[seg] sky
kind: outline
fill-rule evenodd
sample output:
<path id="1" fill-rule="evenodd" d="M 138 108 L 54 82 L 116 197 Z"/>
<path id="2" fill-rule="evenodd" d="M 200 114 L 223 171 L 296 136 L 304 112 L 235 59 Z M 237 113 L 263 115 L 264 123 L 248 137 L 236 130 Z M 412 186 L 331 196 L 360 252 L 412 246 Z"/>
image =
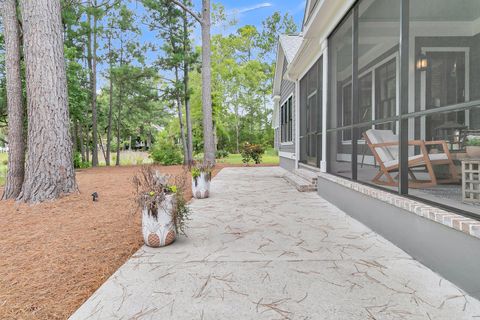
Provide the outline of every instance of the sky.
<path id="1" fill-rule="evenodd" d="M 243 0 L 241 1 L 229 0 L 218 1 L 225 7 L 227 13 L 236 17 L 239 21 L 240 26 L 250 24 L 260 27 L 262 21 L 276 11 L 279 11 L 283 14 L 287 12 L 293 16 L 299 27 L 303 18 L 305 4 L 305 0 L 280 0 L 264 2 L 253 0 Z"/>
<path id="2" fill-rule="evenodd" d="M 225 0 L 213 1 L 211 3 L 218 3 L 223 5 L 225 9 L 228 18 L 235 19 L 238 21 L 238 25 L 228 28 L 217 26 L 212 26 L 212 34 L 218 33 L 229 34 L 234 32 L 240 27 L 246 25 L 254 25 L 260 29 L 263 20 L 277 11 L 283 14 L 288 13 L 293 16 L 299 30 L 303 19 L 306 0 L 279 0 L 269 1 L 247 0 Z M 155 42 L 156 40 L 153 35 L 144 26 L 142 29 L 142 40 L 146 41 Z M 201 45 L 200 34 L 200 27 L 195 29 L 194 37 L 198 45 Z M 132 9 L 140 16 L 144 14 L 143 8 L 139 5 L 133 5 Z M 200 11 L 201 7 L 201 0 L 193 0 L 196 11 Z"/>

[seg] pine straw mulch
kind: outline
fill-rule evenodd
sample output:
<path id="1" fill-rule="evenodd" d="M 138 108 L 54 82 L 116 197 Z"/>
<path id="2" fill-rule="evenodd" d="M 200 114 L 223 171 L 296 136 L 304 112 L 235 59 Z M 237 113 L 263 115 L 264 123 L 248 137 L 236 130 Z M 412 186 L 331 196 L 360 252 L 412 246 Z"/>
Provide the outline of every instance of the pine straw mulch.
<path id="1" fill-rule="evenodd" d="M 69 196 L 53 202 L 31 206 L 23 204 L 17 204 L 12 201 L 0 203 L 0 319 L 66 319 L 113 273 L 143 244 L 140 228 L 140 215 L 132 215 L 133 207 L 133 194 L 132 177 L 138 171 L 138 167 L 112 167 L 90 169 L 77 172 L 77 179 L 81 193 Z M 181 166 L 161 167 L 162 173 L 179 174 L 185 172 Z M 188 178 L 186 198 L 191 199 L 190 180 Z M 99 202 L 93 202 L 91 195 L 95 190 L 99 195 Z M 215 176 L 226 165 L 218 165 L 214 172 Z"/>

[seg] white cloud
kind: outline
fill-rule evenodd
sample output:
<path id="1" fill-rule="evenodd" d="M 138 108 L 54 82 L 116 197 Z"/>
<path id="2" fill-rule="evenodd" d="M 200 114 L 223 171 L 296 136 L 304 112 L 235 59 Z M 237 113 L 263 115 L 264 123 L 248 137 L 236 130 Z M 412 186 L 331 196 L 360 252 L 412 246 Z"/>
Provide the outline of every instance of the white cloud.
<path id="1" fill-rule="evenodd" d="M 232 13 L 237 14 L 241 14 L 252 11 L 273 6 L 273 4 L 268 2 L 263 2 L 265 3 L 261 3 L 248 7 L 232 9 Z"/>

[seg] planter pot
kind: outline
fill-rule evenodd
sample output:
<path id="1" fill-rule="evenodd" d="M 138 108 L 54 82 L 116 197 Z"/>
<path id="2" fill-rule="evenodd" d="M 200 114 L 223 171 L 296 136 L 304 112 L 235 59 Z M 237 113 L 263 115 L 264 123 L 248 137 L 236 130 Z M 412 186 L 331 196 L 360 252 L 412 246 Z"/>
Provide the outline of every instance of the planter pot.
<path id="1" fill-rule="evenodd" d="M 467 146 L 466 148 L 466 152 L 469 157 L 471 158 L 475 158 L 480 159 L 480 146 Z"/>
<path id="2" fill-rule="evenodd" d="M 196 179 L 192 177 L 192 193 L 195 198 L 199 199 L 208 198 L 209 196 L 210 182 L 210 178 L 211 174 L 209 173 L 201 172 L 200 176 L 196 178 Z"/>
<path id="3" fill-rule="evenodd" d="M 173 243 L 176 238 L 176 234 L 174 222 L 172 217 L 172 213 L 175 202 L 175 195 L 167 195 L 164 201 L 158 205 L 158 214 L 156 218 L 149 214 L 149 210 L 145 207 L 142 212 L 142 231 L 145 244 L 151 247 L 162 247 Z"/>

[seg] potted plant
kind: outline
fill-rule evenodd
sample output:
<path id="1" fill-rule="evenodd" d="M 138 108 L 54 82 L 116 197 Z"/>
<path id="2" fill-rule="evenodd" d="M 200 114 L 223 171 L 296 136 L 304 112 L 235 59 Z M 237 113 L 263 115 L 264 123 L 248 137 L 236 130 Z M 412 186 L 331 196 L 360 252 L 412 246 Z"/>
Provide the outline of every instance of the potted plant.
<path id="1" fill-rule="evenodd" d="M 213 167 L 210 165 L 203 165 L 195 164 L 191 167 L 192 185 L 192 193 L 195 198 L 199 199 L 208 198 L 210 193 L 210 183 L 212 176 L 212 171 Z"/>
<path id="2" fill-rule="evenodd" d="M 135 193 L 136 211 L 142 211 L 142 231 L 145 244 L 151 247 L 161 247 L 166 246 L 174 242 L 178 233 L 185 234 L 186 223 L 189 219 L 189 209 L 183 196 L 184 176 L 175 176 L 163 175 L 153 166 L 144 166 L 133 180 L 136 189 Z"/>
<path id="3" fill-rule="evenodd" d="M 477 138 L 472 138 L 467 140 L 466 145 L 466 149 L 467 155 L 471 158 L 476 158 L 480 159 L 480 138 L 476 137 Z"/>

